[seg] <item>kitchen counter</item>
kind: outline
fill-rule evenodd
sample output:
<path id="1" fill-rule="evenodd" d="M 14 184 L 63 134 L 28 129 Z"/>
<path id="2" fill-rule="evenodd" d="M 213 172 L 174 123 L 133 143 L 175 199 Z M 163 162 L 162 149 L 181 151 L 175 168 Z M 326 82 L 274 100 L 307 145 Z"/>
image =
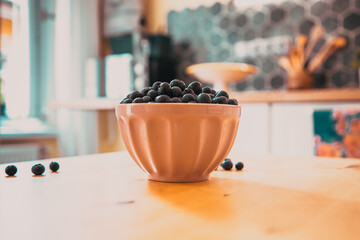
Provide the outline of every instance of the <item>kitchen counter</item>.
<path id="1" fill-rule="evenodd" d="M 279 91 L 257 91 L 249 92 L 251 91 L 241 92 L 232 92 L 231 96 L 235 98 L 241 103 L 279 103 L 318 102 L 360 102 L 360 88 L 354 88 L 348 89 L 342 88 L 344 89 L 321 89 L 299 90 L 285 91 L 287 90 Z"/>
<path id="2" fill-rule="evenodd" d="M 18 171 L 17 177 L 4 177 L 4 165 L 0 165 L 0 213 L 0 239 L 234 239 L 357 239 L 360 235 L 360 161 L 348 159 L 263 157 L 231 156 L 234 162 L 243 161 L 246 167 L 240 172 L 232 171 L 228 172 L 220 170 L 212 173 L 210 180 L 196 183 L 164 183 L 145 180 L 146 176 L 125 152 L 110 153 L 56 159 L 61 165 L 59 173 L 49 173 L 48 166 L 49 160 L 42 161 L 46 168 L 45 176 L 33 177 L 30 170 L 34 162 L 17 163 Z"/>

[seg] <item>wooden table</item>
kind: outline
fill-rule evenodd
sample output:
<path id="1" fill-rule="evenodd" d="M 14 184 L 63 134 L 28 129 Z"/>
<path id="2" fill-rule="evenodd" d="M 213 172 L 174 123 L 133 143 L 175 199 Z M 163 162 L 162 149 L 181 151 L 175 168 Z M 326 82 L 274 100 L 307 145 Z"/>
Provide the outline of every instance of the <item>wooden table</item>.
<path id="1" fill-rule="evenodd" d="M 60 173 L 51 173 L 47 170 L 44 177 L 32 177 L 30 170 L 34 162 L 19 163 L 17 178 L 4 178 L 4 165 L 0 165 L 0 239 L 172 239 L 335 239 L 360 239 L 360 161 L 347 159 L 254 157 L 232 156 L 233 162 L 242 161 L 246 164 L 243 172 L 232 172 L 218 171 L 212 173 L 210 180 L 197 183 L 178 184 L 149 181 L 125 152 L 121 153 L 112 153 L 57 159 L 61 166 Z"/>

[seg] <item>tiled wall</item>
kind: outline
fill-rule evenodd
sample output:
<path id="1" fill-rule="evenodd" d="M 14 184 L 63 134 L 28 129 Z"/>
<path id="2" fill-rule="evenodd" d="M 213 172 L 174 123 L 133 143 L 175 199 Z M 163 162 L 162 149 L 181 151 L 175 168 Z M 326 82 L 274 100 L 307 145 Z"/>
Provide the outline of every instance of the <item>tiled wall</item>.
<path id="1" fill-rule="evenodd" d="M 276 5 L 257 6 L 247 9 L 237 9 L 232 2 L 226 5 L 217 3 L 210 7 L 201 6 L 196 9 L 186 9 L 180 12 L 173 11 L 169 13 L 168 18 L 169 32 L 173 37 L 175 45 L 175 51 L 178 61 L 178 78 L 188 78 L 184 72 L 185 67 L 194 63 L 222 61 L 227 62 L 245 62 L 254 64 L 259 67 L 259 73 L 255 76 L 249 77 L 246 81 L 231 87 L 237 91 L 250 90 L 284 89 L 286 85 L 286 73 L 277 63 L 277 58 L 281 55 L 275 53 L 253 57 L 237 55 L 235 51 L 235 44 L 242 41 L 251 42 L 260 39 L 270 39 L 276 36 L 289 36 L 293 38 L 300 33 L 308 34 L 313 24 L 321 24 L 326 30 L 326 37 L 342 35 L 348 39 L 348 45 L 337 52 L 325 62 L 315 75 L 315 87 L 319 88 L 346 87 L 359 87 L 359 79 L 357 70 L 351 68 L 351 60 L 354 50 L 360 47 L 360 0 L 338 0 L 318 1 L 312 0 L 287 1 Z M 325 40 L 315 46 L 317 52 L 325 41 Z"/>

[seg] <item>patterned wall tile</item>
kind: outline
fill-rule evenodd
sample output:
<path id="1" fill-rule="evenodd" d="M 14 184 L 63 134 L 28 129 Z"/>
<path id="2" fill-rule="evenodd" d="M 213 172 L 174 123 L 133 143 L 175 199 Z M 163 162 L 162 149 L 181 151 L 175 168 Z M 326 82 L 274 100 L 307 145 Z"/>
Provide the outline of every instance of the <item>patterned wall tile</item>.
<path id="1" fill-rule="evenodd" d="M 332 8 L 334 12 L 339 13 L 343 12 L 344 11 L 349 8 L 349 2 L 351 1 L 347 0 L 335 0 L 332 5 Z"/>
<path id="2" fill-rule="evenodd" d="M 284 20 L 285 20 L 286 14 L 285 10 L 280 8 L 275 8 L 273 9 L 272 9 L 270 14 L 270 18 L 273 23 L 278 23 Z"/>
<path id="3" fill-rule="evenodd" d="M 325 29 L 327 33 L 330 33 L 338 28 L 338 20 L 336 16 L 334 15 L 329 15 L 331 16 L 326 16 L 326 18 L 322 21 L 322 25 Z"/>
<path id="4" fill-rule="evenodd" d="M 342 70 L 337 70 L 339 71 L 334 72 L 331 77 L 331 82 L 334 86 L 339 87 L 344 87 L 349 82 L 350 76 L 346 71 Z"/>
<path id="5" fill-rule="evenodd" d="M 348 29 L 349 30 L 353 30 L 359 27 L 360 25 L 360 14 L 355 12 L 352 13 L 348 15 L 344 18 L 344 28 Z"/>
<path id="6" fill-rule="evenodd" d="M 326 2 L 320 1 L 318 1 L 314 3 L 311 7 L 310 11 L 313 16 L 319 17 L 327 11 L 327 6 Z"/>
<path id="7" fill-rule="evenodd" d="M 170 11 L 168 18 L 169 32 L 174 38 L 175 57 L 178 63 L 179 78 L 191 79 L 184 72 L 185 67 L 193 63 L 223 61 L 234 62 L 241 62 L 253 64 L 259 67 L 258 75 L 251 76 L 245 81 L 232 86 L 236 91 L 255 90 L 284 89 L 286 85 L 286 72 L 278 65 L 277 60 L 279 56 L 271 45 L 253 47 L 254 52 L 249 55 L 236 55 L 235 46 L 237 42 L 252 43 L 260 42 L 259 38 L 266 39 L 279 36 L 288 36 L 292 38 L 299 34 L 308 34 L 315 24 L 321 24 L 326 30 L 325 38 L 320 40 L 316 45 L 312 54 L 311 59 L 330 37 L 342 35 L 348 40 L 348 46 L 339 50 L 326 61 L 319 70 L 314 73 L 314 87 L 318 88 L 331 87 L 347 87 L 359 85 L 359 77 L 356 70 L 351 68 L 351 59 L 355 47 L 360 47 L 360 0 L 307 0 L 305 1 L 286 1 L 282 3 L 257 6 L 245 9 L 238 9 L 231 0 L 229 4 L 214 3 L 211 7 L 201 6 L 194 10 L 186 9 L 179 12 Z"/>

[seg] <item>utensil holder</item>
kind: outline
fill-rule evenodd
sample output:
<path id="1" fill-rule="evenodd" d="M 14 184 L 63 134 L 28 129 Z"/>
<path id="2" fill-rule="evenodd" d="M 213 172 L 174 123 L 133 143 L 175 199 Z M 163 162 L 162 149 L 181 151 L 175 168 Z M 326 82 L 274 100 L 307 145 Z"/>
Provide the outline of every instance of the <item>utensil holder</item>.
<path id="1" fill-rule="evenodd" d="M 300 69 L 295 71 L 289 72 L 287 74 L 287 88 L 290 90 L 305 89 L 309 89 L 313 87 L 313 85 L 314 79 L 312 75 L 306 71 L 302 69 Z"/>

